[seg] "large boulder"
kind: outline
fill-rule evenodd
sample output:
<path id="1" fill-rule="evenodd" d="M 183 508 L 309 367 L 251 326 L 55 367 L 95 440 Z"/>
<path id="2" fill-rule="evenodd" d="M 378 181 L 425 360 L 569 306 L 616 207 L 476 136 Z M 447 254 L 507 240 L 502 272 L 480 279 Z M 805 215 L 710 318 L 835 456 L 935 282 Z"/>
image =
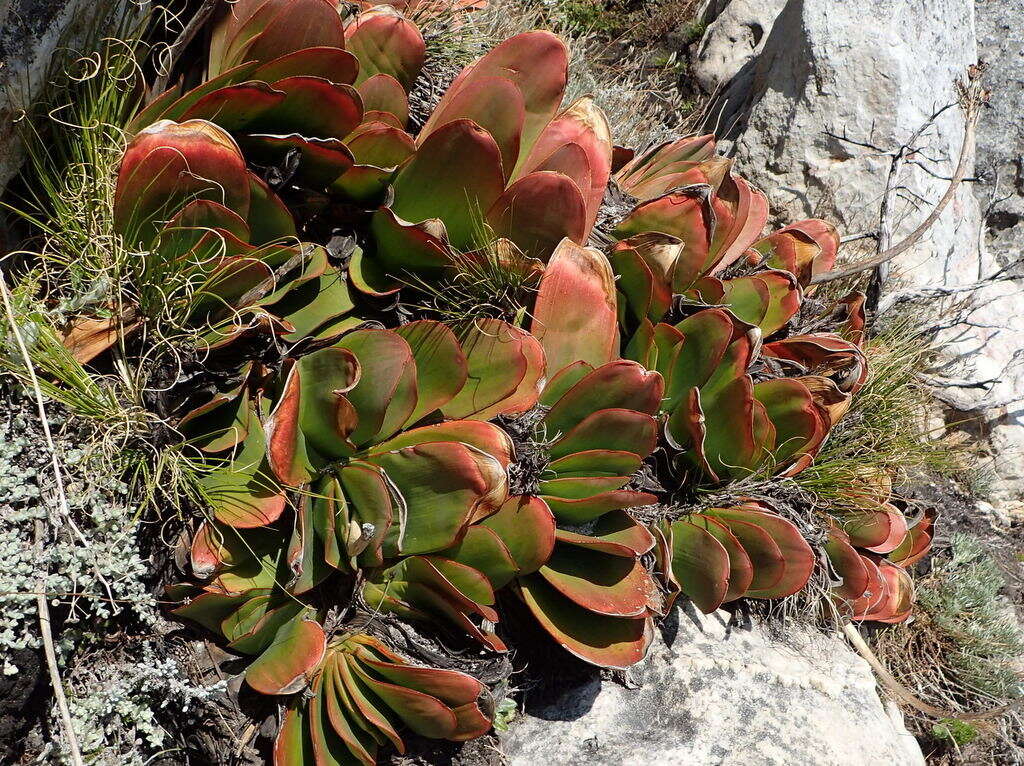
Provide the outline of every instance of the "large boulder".
<path id="1" fill-rule="evenodd" d="M 907 732 L 895 707 L 881 703 L 870 667 L 838 638 L 787 627 L 785 643 L 776 642 L 766 628 L 732 626 L 725 611 L 705 616 L 690 608 L 675 612 L 662 626 L 647 659 L 631 673 L 631 687 L 596 678 L 533 704 L 502 738 L 502 748 L 511 766 L 603 764 L 621 766 L 651 766 L 751 764 L 770 766 L 860 766 L 871 763 L 913 766 L 925 763 L 916 740 Z"/>
<path id="2" fill-rule="evenodd" d="M 892 159 L 885 153 L 901 146 L 942 107 L 957 100 L 956 83 L 978 59 L 973 0 L 719 0 L 708 8 L 709 25 L 691 60 L 696 80 L 713 98 L 711 120 L 741 172 L 766 191 L 779 222 L 817 215 L 834 220 L 846 235 L 878 231 L 880 203 Z M 980 433 L 989 439 L 996 456 L 997 494 L 1010 495 L 1024 487 L 1024 366 L 1015 362 L 1015 354 L 1024 344 L 1024 302 L 1019 300 L 1021 284 L 1001 282 L 973 294 L 978 309 L 940 337 L 949 344 L 945 377 L 970 384 L 943 390 L 947 400 L 979 414 Z M 969 184 L 962 184 L 954 199 L 920 243 L 895 260 L 887 288 L 966 285 L 993 274 L 1000 266 L 998 255 L 985 246 L 979 202 Z M 964 115 L 955 105 L 941 114 L 917 143 L 921 150 L 899 179 L 899 198 L 893 218 L 894 242 L 916 228 L 943 193 L 957 161 L 964 133 Z M 1020 0 L 1008 4 L 991 0 L 1009 31 L 1003 37 L 1020 75 L 1020 42 L 1012 35 L 1019 23 Z M 848 262 L 872 253 L 873 241 L 865 238 L 843 248 Z M 1007 126 L 1019 129 L 1019 106 L 1006 108 Z M 949 420 L 963 421 L 964 412 L 955 412 Z"/>
<path id="3" fill-rule="evenodd" d="M 113 0 L 0 0 L 0 191 L 18 170 L 24 159 L 24 152 L 19 139 L 18 125 L 27 109 L 41 96 L 55 65 L 68 58 L 71 48 L 90 38 L 97 39 L 103 36 Z"/>

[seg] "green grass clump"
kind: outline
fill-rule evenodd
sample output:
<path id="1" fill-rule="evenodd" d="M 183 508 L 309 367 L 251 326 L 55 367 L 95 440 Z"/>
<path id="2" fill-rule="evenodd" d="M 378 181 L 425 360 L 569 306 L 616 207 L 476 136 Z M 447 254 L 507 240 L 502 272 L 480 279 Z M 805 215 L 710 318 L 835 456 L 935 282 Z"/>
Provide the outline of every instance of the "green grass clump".
<path id="1" fill-rule="evenodd" d="M 979 735 L 978 729 L 965 722 L 957 719 L 944 719 L 931 727 L 932 737 L 940 741 L 946 741 L 959 747 L 968 744 L 976 739 Z"/>
<path id="2" fill-rule="evenodd" d="M 935 428 L 930 422 L 933 401 L 927 389 L 918 379 L 919 373 L 928 368 L 936 353 L 935 348 L 909 318 L 886 327 L 876 336 L 867 341 L 864 349 L 869 364 L 870 378 L 854 398 L 851 409 L 835 427 L 812 465 L 792 479 L 796 484 L 829 507 L 841 509 L 857 509 L 857 497 L 851 494 L 850 487 L 862 486 L 865 478 L 885 475 L 893 478 L 895 487 L 908 477 L 923 472 L 933 475 L 953 475 L 962 469 L 966 455 L 964 445 L 944 437 L 945 424 Z"/>

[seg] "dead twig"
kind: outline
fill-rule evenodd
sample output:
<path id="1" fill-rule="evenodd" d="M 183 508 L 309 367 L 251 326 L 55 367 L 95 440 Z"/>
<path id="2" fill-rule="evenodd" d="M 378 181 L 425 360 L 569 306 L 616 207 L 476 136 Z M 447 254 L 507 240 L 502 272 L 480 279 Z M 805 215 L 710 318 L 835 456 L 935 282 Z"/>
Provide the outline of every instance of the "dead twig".
<path id="1" fill-rule="evenodd" d="M 41 637 L 52 688 L 69 747 L 69 759 L 73 766 L 85 766 L 81 753 L 61 679 L 56 657 L 51 626 L 51 620 L 45 588 L 46 573 L 45 568 L 40 578 L 39 594 L 36 599 Z M 35 396 L 44 435 L 51 457 L 60 508 L 65 517 L 70 518 L 70 512 L 65 490 L 56 447 L 52 437 L 45 409 L 44 397 L 34 370 L 30 355 L 17 324 L 6 283 L 0 275 L 0 294 L 13 336 L 25 363 L 28 377 Z M 34 546 L 41 559 L 46 526 L 42 519 L 36 519 L 34 526 Z"/>
<path id="2" fill-rule="evenodd" d="M 165 51 L 161 61 L 160 72 L 154 81 L 151 90 L 152 94 L 157 95 L 165 91 L 168 85 L 170 77 L 183 51 L 214 12 L 219 0 L 204 0 L 202 5 L 182 30 L 176 39 Z"/>
<path id="3" fill-rule="evenodd" d="M 898 243 L 883 250 L 872 257 L 853 264 L 845 268 L 816 275 L 811 279 L 811 284 L 825 283 L 854 276 L 889 262 L 915 245 L 934 224 L 953 198 L 961 182 L 966 178 L 975 141 L 975 133 L 982 105 L 986 102 L 988 94 L 981 86 L 982 65 L 969 68 L 967 85 L 958 83 L 960 98 L 959 102 L 965 113 L 965 129 L 957 165 L 945 192 L 930 213 L 918 227 Z"/>
<path id="4" fill-rule="evenodd" d="M 990 710 L 977 712 L 961 712 L 939 708 L 923 701 L 895 678 L 876 656 L 852 623 L 848 622 L 843 625 L 843 632 L 854 648 L 869 664 L 882 684 L 895 696 L 909 706 L 935 719 L 980 720 L 997 718 L 1024 705 L 1024 700 L 1019 700 Z"/>

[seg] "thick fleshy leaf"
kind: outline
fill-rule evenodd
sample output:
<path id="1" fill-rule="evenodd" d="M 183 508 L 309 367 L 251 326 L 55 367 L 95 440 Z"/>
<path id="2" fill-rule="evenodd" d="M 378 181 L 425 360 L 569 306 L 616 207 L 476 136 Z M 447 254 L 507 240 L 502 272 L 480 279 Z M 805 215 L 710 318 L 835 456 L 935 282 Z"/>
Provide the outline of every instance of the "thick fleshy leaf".
<path id="1" fill-rule="evenodd" d="M 306 716 L 306 706 L 300 701 L 294 703 L 286 710 L 279 730 L 274 742 L 273 758 L 275 766 L 304 766 L 314 762 L 315 756 L 308 734 L 308 722 Z"/>
<path id="2" fill-rule="evenodd" d="M 581 479 L 588 480 L 597 477 L 619 477 L 624 484 L 641 465 L 642 459 L 640 455 L 632 451 L 597 449 L 577 452 L 552 460 L 546 468 L 556 482 L 565 479 Z M 553 480 L 545 479 L 545 486 Z M 551 494 L 568 497 L 557 492 Z"/>
<path id="3" fill-rule="evenodd" d="M 648 371 L 635 362 L 620 360 L 602 365 L 583 377 L 552 405 L 543 422 L 550 439 L 556 434 L 568 434 L 593 413 L 611 409 L 627 409 L 649 414 L 656 412 L 662 399 L 663 385 L 661 376 L 657 373 Z"/>
<path id="4" fill-rule="evenodd" d="M 611 511 L 654 504 L 658 501 L 656 495 L 628 490 L 615 490 L 601 493 L 584 499 L 570 500 L 548 496 L 544 498 L 552 512 L 560 522 L 570 525 L 581 525 L 586 524 Z"/>
<path id="5" fill-rule="evenodd" d="M 250 189 L 245 162 L 237 145 L 223 130 L 209 122 L 195 120 L 179 123 L 163 119 L 141 131 L 129 142 L 120 166 L 114 200 L 114 224 L 118 231 L 145 243 L 151 242 L 160 224 L 173 216 L 187 203 L 197 199 L 212 200 L 245 217 L 248 212 Z"/>
<path id="6" fill-rule="evenodd" d="M 297 133 L 287 134 L 274 134 L 254 133 L 240 136 L 240 140 L 244 145 L 248 156 L 255 160 L 268 164 L 275 164 L 285 159 L 293 152 L 298 152 L 299 160 L 299 170 L 303 180 L 311 186 L 321 188 L 327 186 L 353 166 L 354 159 L 349 149 L 341 140 L 334 138 L 307 137 Z"/>
<path id="7" fill-rule="evenodd" d="M 435 114 L 443 115 L 449 103 L 455 100 L 464 88 L 474 88 L 475 82 L 496 76 L 506 78 L 516 85 L 522 94 L 525 112 L 521 137 L 519 162 L 525 159 L 541 132 L 554 116 L 561 102 L 568 75 L 568 51 L 564 42 L 552 33 L 544 31 L 530 31 L 507 39 L 462 71 L 449 88 L 435 110 Z M 436 129 L 440 123 L 432 117 L 423 128 L 428 133 Z"/>
<path id="8" fill-rule="evenodd" d="M 470 249 L 478 236 L 484 216 L 501 194 L 504 188 L 499 149 L 493 138 L 484 130 L 468 120 L 457 120 L 439 127 L 422 143 L 413 159 L 400 170 L 394 181 L 394 200 L 390 209 L 400 218 L 413 223 L 436 218 L 443 222 L 448 242 L 458 249 Z"/>
<path id="9" fill-rule="evenodd" d="M 311 46 L 286 54 L 258 66 L 250 75 L 251 79 L 272 83 L 285 78 L 299 76 L 317 77 L 339 84 L 353 84 L 358 73 L 359 64 L 355 57 L 349 52 L 340 47 L 322 46 Z"/>
<path id="10" fill-rule="evenodd" d="M 456 336 L 448 326 L 436 321 L 419 320 L 401 326 L 394 331 L 407 341 L 414 357 L 417 373 L 417 406 L 406 423 L 415 423 L 428 414 L 448 404 L 465 385 L 468 373 L 466 356 Z"/>
<path id="11" fill-rule="evenodd" d="M 519 155 L 521 134 L 525 117 L 524 98 L 518 86 L 505 76 L 481 76 L 471 78 L 442 100 L 417 138 L 417 143 L 421 146 L 434 131 L 455 120 L 469 120 L 490 134 L 499 148 L 504 178 L 508 179 Z"/>
<path id="12" fill-rule="evenodd" d="M 768 267 L 783 269 L 793 274 L 802 286 L 807 286 L 813 276 L 829 271 L 834 265 L 840 241 L 837 230 L 830 223 L 817 219 L 810 219 L 789 225 L 755 243 L 751 248 L 764 258 Z"/>
<path id="13" fill-rule="evenodd" d="M 480 524 L 495 532 L 516 563 L 518 574 L 525 575 L 534 572 L 547 562 L 553 549 L 555 538 L 555 519 L 545 502 L 538 497 L 528 496 L 515 496 L 509 498 L 496 513 L 483 520 Z"/>
<path id="14" fill-rule="evenodd" d="M 683 161 L 703 161 L 711 158 L 715 151 L 715 140 L 713 134 L 688 136 L 654 147 L 645 153 L 630 159 L 616 172 L 616 181 L 622 189 L 628 192 L 640 182 L 659 176 L 669 165 Z"/>
<path id="15" fill-rule="evenodd" d="M 389 6 L 380 6 L 360 14 L 345 30 L 345 46 L 359 59 L 360 69 L 356 83 L 361 84 L 374 75 L 385 74 L 395 78 L 408 91 L 418 76 L 424 64 L 426 51 L 424 40 L 417 27 Z"/>
<path id="16" fill-rule="evenodd" d="M 246 0 L 225 8 L 212 29 L 208 70 L 212 76 L 229 67 L 248 61 L 268 62 L 280 56 L 311 47 L 344 47 L 344 31 L 340 16 L 328 0 Z"/>
<path id="17" fill-rule="evenodd" d="M 813 374 L 824 375 L 832 379 L 843 393 L 856 393 L 866 382 L 869 372 L 866 360 L 862 351 L 857 345 L 836 335 L 824 333 L 792 336 L 765 344 L 761 352 L 767 356 L 784 359 L 797 363 Z"/>
<path id="18" fill-rule="evenodd" d="M 542 278 L 533 315 L 532 330 L 544 347 L 549 369 L 554 371 L 581 360 L 595 366 L 608 362 L 617 356 L 619 339 L 614 278 L 608 261 L 599 251 L 583 247 L 567 239 L 559 244 L 551 258 Z"/>
<path id="19" fill-rule="evenodd" d="M 766 530 L 746 519 L 744 514 L 735 515 L 731 518 L 718 516 L 709 512 L 705 515 L 726 525 L 738 541 L 750 559 L 753 575 L 748 590 L 765 591 L 777 585 L 783 578 L 785 571 L 785 562 L 781 550 Z"/>
<path id="20" fill-rule="evenodd" d="M 708 203 L 709 187 L 699 185 L 679 189 L 639 205 L 619 223 L 613 233 L 620 240 L 651 232 L 676 238 L 682 243 L 673 272 L 673 287 L 675 292 L 682 293 L 691 287 L 696 280 L 707 273 L 715 262 L 711 249 L 711 240 L 715 222 Z"/>
<path id="21" fill-rule="evenodd" d="M 863 562 L 862 558 L 850 544 L 843 533 L 830 533 L 829 538 L 823 546 L 831 565 L 841 580 L 840 584 L 833 589 L 833 593 L 837 598 L 847 601 L 853 601 L 862 597 L 869 586 L 868 571 Z"/>
<path id="22" fill-rule="evenodd" d="M 451 709 L 434 696 L 395 684 L 383 681 L 368 672 L 360 662 L 354 662 L 351 666 L 354 672 L 374 694 L 396 713 L 409 728 L 419 735 L 434 738 L 448 738 L 457 730 L 457 720 Z"/>
<path id="23" fill-rule="evenodd" d="M 589 611 L 616 617 L 636 617 L 648 613 L 655 598 L 655 583 L 646 569 L 637 559 L 609 555 L 600 551 L 576 545 L 557 545 L 548 563 L 539 570 L 539 574 L 561 594 Z"/>
<path id="24" fill-rule="evenodd" d="M 582 245 L 587 235 L 587 212 L 584 198 L 576 182 L 559 172 L 537 171 L 516 181 L 504 191 L 487 214 L 487 220 L 497 236 L 506 238 L 515 243 L 527 257 L 547 261 L 564 238 Z"/>
<path id="25" fill-rule="evenodd" d="M 654 233 L 633 236 L 616 244 L 609 256 L 618 279 L 618 288 L 626 296 L 626 305 L 634 322 L 642 322 L 645 318 L 651 322 L 658 322 L 670 308 L 672 299 L 672 272 L 681 247 L 681 242 L 676 238 Z"/>
<path id="26" fill-rule="evenodd" d="M 294 693 L 305 686 L 308 674 L 323 660 L 326 644 L 324 631 L 320 624 L 314 620 L 298 617 L 279 628 L 272 644 L 248 667 L 245 673 L 246 682 L 255 690 L 269 695 Z"/>
<path id="27" fill-rule="evenodd" d="M 294 218 L 285 204 L 269 187 L 264 181 L 254 174 L 249 173 L 250 197 L 249 215 L 247 221 L 250 231 L 249 243 L 258 246 L 288 238 L 296 237 L 297 233 Z"/>
<path id="28" fill-rule="evenodd" d="M 728 587 L 724 598 L 726 602 L 742 597 L 750 587 L 754 576 L 754 569 L 751 559 L 737 537 L 733 534 L 728 525 L 723 522 L 701 514 L 695 514 L 688 517 L 689 522 L 701 528 L 712 535 L 727 551 L 729 558 L 729 568 Z"/>
<path id="29" fill-rule="evenodd" d="M 474 525 L 468 529 L 460 542 L 443 553 L 445 557 L 475 569 L 484 574 L 494 590 L 499 589 L 512 580 L 518 572 L 518 568 L 510 553 L 496 533 L 482 525 Z"/>
<path id="30" fill-rule="evenodd" d="M 357 724 L 358 716 L 351 710 L 346 689 L 337 685 L 334 669 L 335 660 L 324 664 L 322 671 L 314 683 L 312 697 L 309 701 L 310 732 L 316 763 L 325 766 L 332 766 L 350 763 L 353 755 L 365 766 L 372 766 L 376 761 L 376 741 Z"/>
<path id="31" fill-rule="evenodd" d="M 653 625 L 650 617 L 623 618 L 600 615 L 579 606 L 559 593 L 538 574 L 519 580 L 519 588 L 526 605 L 553 639 L 573 655 L 591 664 L 602 667 L 625 668 L 632 666 L 644 658 L 653 636 Z"/>
<path id="32" fill-rule="evenodd" d="M 593 226 L 606 190 L 611 171 L 612 145 L 609 127 L 603 112 L 588 97 L 578 100 L 555 117 L 543 130 L 520 166 L 517 178 L 538 170 L 555 170 L 565 173 L 576 182 L 583 194 L 587 212 L 585 227 L 587 234 Z M 571 165 L 564 165 L 565 147 L 577 147 L 582 153 L 585 164 L 573 173 L 569 168 L 577 166 L 575 162 Z M 583 167 L 587 168 L 585 175 L 581 172 Z"/>
<path id="33" fill-rule="evenodd" d="M 747 591 L 748 596 L 762 598 L 778 598 L 790 595 L 804 587 L 809 579 L 815 563 L 814 553 L 795 525 L 777 514 L 739 508 L 729 509 L 713 509 L 707 514 L 724 521 L 734 531 L 758 567 L 753 552 L 746 546 L 746 541 L 735 529 L 735 522 L 748 523 L 759 527 L 768 533 L 780 554 L 784 572 L 778 581 L 765 588 L 752 587 Z"/>
<path id="34" fill-rule="evenodd" d="M 363 329 L 347 334 L 335 345 L 350 351 L 358 359 L 362 373 L 357 384 L 344 394 L 358 415 L 359 421 L 350 438 L 353 443 L 359 446 L 379 443 L 399 430 L 414 412 L 417 404 L 417 371 L 412 350 L 403 337 L 389 330 Z"/>
<path id="35" fill-rule="evenodd" d="M 564 476 L 539 482 L 538 489 L 539 494 L 550 497 L 570 500 L 588 498 L 600 493 L 619 489 L 627 484 L 631 477 L 624 471 L 622 475 L 570 476 Z M 638 467 L 640 462 L 638 458 L 633 465 Z"/>
<path id="36" fill-rule="evenodd" d="M 448 418 L 469 418 L 487 420 L 499 414 L 520 414 L 536 405 L 545 371 L 544 351 L 534 336 L 501 320 L 484 318 L 477 320 L 462 332 L 460 338 L 467 365 L 467 375 L 465 385 L 442 409 Z"/>
<path id="37" fill-rule="evenodd" d="M 398 722 L 394 714 L 369 688 L 352 670 L 347 661 L 338 661 L 334 666 L 335 687 L 343 689 L 352 703 L 353 712 L 357 711 L 368 724 L 391 742 L 399 753 L 405 753 L 405 746 L 396 729 Z"/>
<path id="38" fill-rule="evenodd" d="M 405 503 L 398 532 L 397 549 L 407 555 L 443 549 L 453 544 L 464 526 L 478 514 L 488 515 L 506 500 L 507 484 L 504 466 L 494 457 L 466 444 L 447 442 L 432 442 L 371 455 L 368 461 L 380 466 L 398 489 Z"/>
<path id="39" fill-rule="evenodd" d="M 514 450 L 512 440 L 505 431 L 491 423 L 473 420 L 454 421 L 450 420 L 430 425 L 416 427 L 401 433 L 375 447 L 370 454 L 377 454 L 417 445 L 438 442 L 459 442 L 473 447 L 495 458 L 503 467 L 507 467 L 513 457 Z"/>
<path id="40" fill-rule="evenodd" d="M 364 110 L 364 115 L 369 112 L 383 112 L 393 115 L 397 120 L 400 127 L 405 127 L 409 118 L 409 107 L 407 93 L 401 84 L 393 77 L 387 74 L 376 74 L 364 80 L 357 88 L 362 99 Z"/>
<path id="41" fill-rule="evenodd" d="M 285 495 L 273 478 L 274 474 L 267 460 L 267 443 L 265 435 L 257 417 L 252 417 L 248 434 L 239 451 L 223 464 L 201 479 L 200 484 L 204 496 L 210 504 L 216 518 L 223 523 L 237 527 L 254 527 L 268 525 L 279 518 L 285 507 Z"/>
<path id="42" fill-rule="evenodd" d="M 775 437 L 770 459 L 780 467 L 784 467 L 792 460 L 800 456 L 813 456 L 826 435 L 828 426 L 808 389 L 799 380 L 780 378 L 773 380 L 760 382 L 753 387 L 753 394 L 764 407 L 775 429 Z"/>
<path id="43" fill-rule="evenodd" d="M 753 471 L 765 456 L 766 449 L 774 442 L 774 429 L 766 414 L 764 405 L 754 398 L 753 386 L 749 377 L 743 376 L 726 384 L 711 397 L 700 396 L 705 432 L 703 444 L 698 445 L 699 458 L 707 462 L 716 478 L 723 480 L 728 477 L 741 477 Z"/>
<path id="44" fill-rule="evenodd" d="M 843 529 L 849 536 L 852 544 L 880 554 L 886 554 L 896 549 L 904 540 L 908 531 L 906 519 L 902 513 L 892 505 L 887 503 L 875 511 L 867 510 L 852 515 L 843 520 Z"/>
<path id="45" fill-rule="evenodd" d="M 740 258 L 757 239 L 764 227 L 768 216 L 768 205 L 766 196 L 743 179 L 728 173 L 711 200 L 716 219 L 716 226 L 711 245 L 714 263 L 710 273 L 718 273 Z"/>
<path id="46" fill-rule="evenodd" d="M 587 535 L 558 529 L 555 536 L 559 543 L 578 546 L 612 555 L 633 558 L 647 553 L 654 547 L 655 541 L 650 532 L 624 511 L 611 511 L 597 520 Z"/>
<path id="47" fill-rule="evenodd" d="M 671 565 L 674 576 L 684 593 L 707 615 L 714 611 L 725 601 L 729 585 L 730 565 L 729 554 L 721 543 L 708 531 L 684 518 L 672 524 L 672 552 Z"/>

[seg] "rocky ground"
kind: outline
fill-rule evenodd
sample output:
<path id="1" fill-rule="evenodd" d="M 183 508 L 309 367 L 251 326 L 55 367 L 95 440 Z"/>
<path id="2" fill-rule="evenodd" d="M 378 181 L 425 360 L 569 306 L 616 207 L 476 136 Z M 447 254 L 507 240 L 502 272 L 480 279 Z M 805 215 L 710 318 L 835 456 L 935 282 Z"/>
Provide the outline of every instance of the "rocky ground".
<path id="1" fill-rule="evenodd" d="M 668 32 L 633 45 L 663 46 L 689 80 L 684 93 L 710 101 L 708 123 L 721 129 L 742 173 L 773 191 L 772 206 L 782 219 L 820 215 L 837 220 L 848 235 L 875 231 L 892 152 L 954 96 L 954 83 L 979 56 L 988 62 L 992 99 L 979 127 L 975 188 L 964 187 L 923 242 L 900 259 L 886 282 L 891 290 L 970 285 L 1015 261 L 1024 246 L 1024 63 L 1019 36 L 1023 0 L 712 0 Z M 640 764 L 760 762 L 801 764 L 922 763 L 925 759 L 894 704 L 880 696 L 868 665 L 837 638 L 802 628 L 782 639 L 775 626 L 722 612 L 706 618 L 681 608 L 664 625 L 649 659 L 634 673 L 604 676 L 571 660 L 541 651 L 515 658 L 525 711 L 506 733 L 460 747 L 419 742 L 400 763 L 487 765 L 502 763 Z M 1024 483 L 1024 374 L 1014 355 L 1024 344 L 1024 303 L 1019 282 L 1001 281 L 982 289 L 965 320 L 943 330 L 951 359 L 968 359 L 945 369 L 946 421 L 971 424 L 966 429 L 994 469 L 988 499 L 947 478 L 922 477 L 906 492 L 942 511 L 935 549 L 941 554 L 952 533 L 967 531 L 982 539 L 1005 572 L 1005 602 L 1024 615 L 1024 508 L 1018 498 Z M 259 762 L 260 731 L 248 731 L 242 742 L 229 738 L 238 704 L 229 694 L 207 700 L 198 691 L 218 684 L 210 665 L 188 667 L 194 646 L 174 669 L 193 686 L 178 688 L 143 676 L 119 698 L 95 702 L 102 715 L 130 717 L 125 710 L 171 694 L 193 706 L 195 719 L 166 725 L 201 758 L 237 749 L 239 762 Z M 0 4 L 0 58 L 7 58 L 4 85 L 21 82 L 37 93 L 55 48 L 87 20 L 88 4 L 19 0 Z M 893 222 L 896 238 L 913 228 L 941 192 L 962 140 L 963 120 L 954 107 L 938 118 L 922 139 L 919 164 L 909 164 L 900 183 L 906 193 Z M 0 761 L 14 762 L 24 748 L 41 748 L 48 729 L 39 701 L 43 669 L 34 646 L 20 647 L 19 673 L 0 676 Z M 9 122 L 24 102 L 0 100 L 0 142 L 13 147 Z M 7 181 L 19 159 L 11 150 L 0 152 L 0 185 Z M 850 246 L 870 251 L 871 239 Z"/>

